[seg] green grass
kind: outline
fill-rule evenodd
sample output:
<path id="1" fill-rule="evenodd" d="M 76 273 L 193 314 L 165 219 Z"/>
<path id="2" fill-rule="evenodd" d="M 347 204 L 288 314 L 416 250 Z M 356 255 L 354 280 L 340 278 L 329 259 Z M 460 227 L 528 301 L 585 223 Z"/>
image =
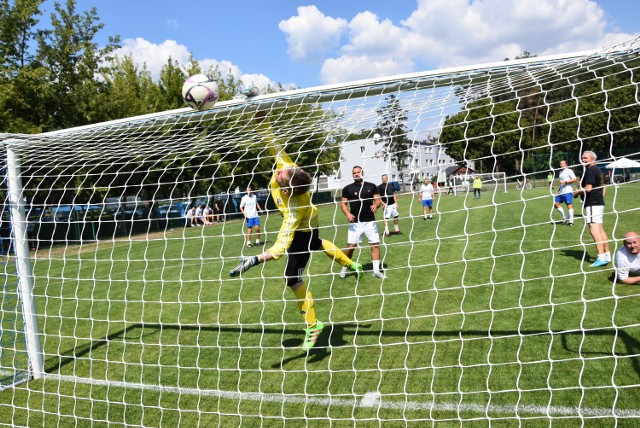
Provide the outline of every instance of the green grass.
<path id="1" fill-rule="evenodd" d="M 318 317 L 328 325 L 314 350 L 307 355 L 300 350 L 303 325 L 291 292 L 283 285 L 284 260 L 258 266 L 239 279 L 227 275 L 240 254 L 257 254 L 260 249 L 242 249 L 241 223 L 171 231 L 162 236 L 40 250 L 34 260 L 35 285 L 47 373 L 62 377 L 31 381 L 0 393 L 0 423 L 7 425 L 125 425 L 172 426 L 303 425 L 334 419 L 334 426 L 375 425 L 380 418 L 389 426 L 421 425 L 432 419 L 448 424 L 513 426 L 519 417 L 528 426 L 576 426 L 578 417 L 574 407 L 585 409 L 586 425 L 613 426 L 617 421 L 602 410 L 621 411 L 620 425 L 633 426 L 640 410 L 640 328 L 637 308 L 640 303 L 638 287 L 611 284 L 612 268 L 591 269 L 596 249 L 579 216 L 573 228 L 551 223 L 552 198 L 542 188 L 523 192 L 485 193 L 481 199 L 447 196 L 437 199 L 435 220 L 422 221 L 420 201 L 410 194 L 400 197 L 403 235 L 385 238 L 382 253 L 388 279 L 381 281 L 370 276 L 337 278 L 339 267 L 322 254 L 314 254 L 308 271 Z M 637 227 L 637 183 L 608 189 L 605 227 L 611 240 Z M 321 236 L 344 246 L 347 226 L 337 206 L 329 205 L 320 208 Z M 281 220 L 278 214 L 261 219 L 272 242 Z M 366 245 L 355 254 L 370 269 L 370 253 Z M 364 406 L 373 393 L 381 393 L 382 405 Z"/>

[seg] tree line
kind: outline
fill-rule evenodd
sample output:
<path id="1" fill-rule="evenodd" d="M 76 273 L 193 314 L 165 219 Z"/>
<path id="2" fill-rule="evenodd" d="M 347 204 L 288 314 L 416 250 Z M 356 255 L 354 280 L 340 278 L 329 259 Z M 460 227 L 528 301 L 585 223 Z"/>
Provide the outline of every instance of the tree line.
<path id="1" fill-rule="evenodd" d="M 461 88 L 458 95 L 468 100 L 461 111 L 446 118 L 439 140 L 453 158 L 474 160 L 480 172 L 506 172 L 508 176 L 545 171 L 557 166 L 560 157 L 567 153 L 579 153 L 585 150 L 599 152 L 606 158 L 622 155 L 638 149 L 640 106 L 638 99 L 638 69 L 640 61 L 637 57 L 622 63 L 612 60 L 602 61 L 592 67 L 578 67 L 572 71 L 558 72 L 551 78 L 537 80 L 524 74 L 518 76 L 519 82 L 509 90 L 496 89 L 480 94 L 480 90 L 469 87 Z"/>
<path id="2" fill-rule="evenodd" d="M 67 0 L 63 3 L 56 2 L 50 16 L 50 28 L 43 28 L 40 24 L 43 13 L 41 8 L 44 0 L 0 0 L 0 132 L 15 133 L 39 133 L 183 107 L 181 89 L 185 79 L 190 75 L 205 72 L 217 80 L 220 88 L 220 100 L 230 100 L 240 89 L 241 83 L 225 70 L 214 69 L 203 70 L 193 58 L 186 67 L 169 57 L 160 72 L 158 79 L 154 80 L 146 66 L 138 67 L 131 56 L 114 56 L 115 51 L 122 46 L 119 35 L 110 36 L 105 46 L 98 46 L 96 35 L 103 27 L 95 7 L 85 12 L 78 12 L 76 0 Z"/>
<path id="3" fill-rule="evenodd" d="M 0 132 L 19 134 L 40 133 L 185 107 L 181 91 L 185 79 L 192 74 L 205 73 L 218 82 L 220 101 L 229 100 L 241 92 L 242 83 L 229 72 L 217 68 L 203 70 L 194 58 L 184 66 L 169 57 L 155 80 L 146 66 L 138 67 L 131 56 L 115 56 L 121 45 L 119 35 L 111 36 L 105 46 L 98 46 L 96 36 L 104 26 L 100 21 L 96 7 L 84 12 L 78 12 L 76 0 L 56 2 L 50 16 L 50 28 L 41 28 L 43 0 L 0 0 Z M 33 203 L 75 203 L 96 202 L 111 195 L 100 189 L 115 188 L 127 184 L 126 194 L 170 198 L 179 195 L 205 195 L 214 191 L 227 191 L 238 186 L 243 188 L 251 181 L 255 187 L 264 187 L 269 181 L 273 158 L 261 157 L 259 163 L 243 161 L 243 153 L 228 146 L 218 147 L 207 139 L 207 135 L 220 135 L 228 132 L 234 121 L 213 121 L 182 127 L 186 139 L 204 139 L 209 146 L 206 159 L 188 147 L 180 147 L 180 154 L 157 155 L 158 159 L 131 159 L 124 164 L 106 166 L 99 175 L 91 175 L 83 166 L 74 171 L 78 185 L 60 184 L 56 168 L 39 172 L 25 182 L 26 194 Z M 319 106 L 305 106 L 272 111 L 274 126 L 296 127 L 297 132 L 287 140 L 288 148 L 301 166 L 306 166 L 313 174 L 332 173 L 339 158 L 339 144 L 321 125 L 327 115 Z M 241 115 L 236 124 L 249 133 L 254 132 L 249 115 Z M 155 163 L 157 170 L 143 172 L 140 165 Z M 23 165 L 23 173 L 26 177 L 39 166 Z M 176 130 L 167 130 L 164 137 L 154 132 L 155 139 L 169 138 Z M 42 187 L 50 189 L 45 196 L 29 190 Z M 284 89 L 280 86 L 260 89 L 268 93 Z M 147 144 L 143 137 L 138 136 L 138 140 L 126 144 Z"/>

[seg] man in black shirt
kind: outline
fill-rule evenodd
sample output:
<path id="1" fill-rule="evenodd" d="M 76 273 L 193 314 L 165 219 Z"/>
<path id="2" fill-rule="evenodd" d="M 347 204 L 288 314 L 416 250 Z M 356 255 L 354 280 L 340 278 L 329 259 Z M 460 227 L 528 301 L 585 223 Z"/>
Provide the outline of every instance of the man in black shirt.
<path id="1" fill-rule="evenodd" d="M 397 199 L 393 185 L 388 182 L 388 175 L 385 174 L 381 176 L 382 182 L 378 187 L 378 191 L 382 205 L 384 209 L 383 213 L 384 225 L 384 233 L 387 237 L 393 234 L 400 234 L 398 218 L 399 216 L 398 210 L 399 206 L 397 202 Z M 393 232 L 390 232 L 388 225 L 388 220 L 393 218 L 394 226 Z"/>
<path id="2" fill-rule="evenodd" d="M 582 164 L 586 167 L 581 182 L 581 190 L 578 190 L 574 196 L 579 196 L 583 198 L 584 216 L 586 221 L 589 225 L 590 232 L 594 240 L 598 254 L 596 261 L 590 266 L 595 267 L 603 266 L 611 262 L 611 257 L 607 235 L 603 227 L 604 211 L 606 188 L 601 178 L 602 173 L 596 163 L 597 155 L 591 151 L 584 151 L 581 157 Z"/>
<path id="3" fill-rule="evenodd" d="M 344 252 L 350 259 L 354 249 L 362 239 L 362 234 L 365 234 L 370 245 L 373 268 L 373 276 L 381 279 L 385 278 L 384 274 L 380 271 L 380 258 L 379 235 L 375 219 L 375 213 L 381 202 L 378 189 L 373 183 L 365 182 L 363 178 L 363 169 L 359 166 L 354 166 L 352 170 L 352 175 L 354 182 L 343 189 L 341 201 L 341 208 L 347 219 L 350 222 L 348 234 L 348 247 Z M 344 268 L 340 273 L 341 279 L 346 276 L 347 271 Z"/>

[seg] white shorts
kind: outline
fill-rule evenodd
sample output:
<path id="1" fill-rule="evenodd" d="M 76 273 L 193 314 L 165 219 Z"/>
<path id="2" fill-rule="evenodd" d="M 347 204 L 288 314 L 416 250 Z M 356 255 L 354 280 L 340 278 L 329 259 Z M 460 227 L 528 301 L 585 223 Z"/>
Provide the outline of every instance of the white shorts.
<path id="1" fill-rule="evenodd" d="M 348 231 L 348 244 L 359 244 L 362 240 L 362 234 L 366 235 L 369 244 L 376 244 L 380 242 L 379 234 L 376 222 L 372 221 L 373 222 L 355 223 L 350 223 Z"/>
<path id="2" fill-rule="evenodd" d="M 594 205 L 596 206 L 591 206 L 585 207 L 585 219 L 588 224 L 592 223 L 597 224 L 603 224 L 604 206 L 598 205 Z"/>
<path id="3" fill-rule="evenodd" d="M 398 217 L 399 215 L 397 208 L 397 206 L 394 202 L 394 204 L 390 204 L 385 207 L 384 212 L 384 219 L 389 219 Z"/>

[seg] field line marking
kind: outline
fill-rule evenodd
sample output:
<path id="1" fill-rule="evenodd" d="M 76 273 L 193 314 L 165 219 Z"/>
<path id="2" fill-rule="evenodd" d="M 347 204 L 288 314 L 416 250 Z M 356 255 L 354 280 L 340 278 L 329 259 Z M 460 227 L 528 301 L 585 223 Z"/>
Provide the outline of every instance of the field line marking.
<path id="1" fill-rule="evenodd" d="M 539 415 L 562 416 L 593 416 L 597 417 L 614 416 L 612 410 L 607 408 L 583 408 L 564 406 L 547 406 L 525 405 L 510 406 L 506 405 L 484 405 L 406 401 L 406 402 L 382 400 L 382 396 L 377 392 L 370 392 L 363 395 L 361 399 L 327 398 L 286 394 L 211 390 L 157 385 L 86 378 L 64 375 L 46 374 L 45 379 L 57 380 L 88 385 L 116 387 L 170 393 L 241 400 L 283 403 L 283 402 L 327 406 L 340 406 L 354 408 L 374 408 L 398 410 L 422 410 L 468 412 L 487 414 L 501 413 L 506 414 L 523 413 Z M 640 417 L 640 409 L 618 409 L 615 413 L 615 417 Z"/>

